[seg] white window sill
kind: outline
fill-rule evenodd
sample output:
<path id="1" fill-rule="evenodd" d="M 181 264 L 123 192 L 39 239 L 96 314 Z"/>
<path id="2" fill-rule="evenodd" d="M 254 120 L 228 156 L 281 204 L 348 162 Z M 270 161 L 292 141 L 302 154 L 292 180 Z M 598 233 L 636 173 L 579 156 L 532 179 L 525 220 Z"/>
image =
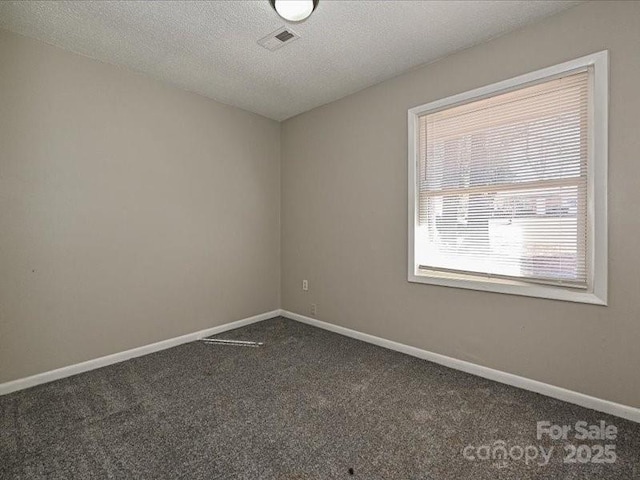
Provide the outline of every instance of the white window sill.
<path id="1" fill-rule="evenodd" d="M 484 291 L 549 299 L 607 306 L 606 298 L 602 298 L 592 291 L 579 290 L 570 288 L 543 285 L 496 278 L 492 279 L 485 277 L 444 272 L 426 272 L 421 270 L 407 276 L 409 282 Z"/>

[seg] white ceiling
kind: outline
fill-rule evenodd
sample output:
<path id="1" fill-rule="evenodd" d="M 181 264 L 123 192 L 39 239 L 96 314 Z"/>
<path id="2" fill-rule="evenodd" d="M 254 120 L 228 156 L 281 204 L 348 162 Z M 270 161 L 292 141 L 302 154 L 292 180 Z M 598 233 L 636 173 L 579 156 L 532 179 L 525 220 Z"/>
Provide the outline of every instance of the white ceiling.
<path id="1" fill-rule="evenodd" d="M 317 9 L 307 21 L 290 27 L 302 37 L 273 53 L 258 45 L 257 40 L 286 24 L 272 9 L 267 0 L 229 1 L 163 2 L 145 1 L 131 2 L 109 1 L 38 1 L 0 2 L 0 28 L 8 29 L 99 60 L 128 67 L 222 102 L 280 120 L 288 118 L 387 79 L 407 70 L 504 33 L 579 3 L 575 1 L 375 1 L 321 0 Z"/>

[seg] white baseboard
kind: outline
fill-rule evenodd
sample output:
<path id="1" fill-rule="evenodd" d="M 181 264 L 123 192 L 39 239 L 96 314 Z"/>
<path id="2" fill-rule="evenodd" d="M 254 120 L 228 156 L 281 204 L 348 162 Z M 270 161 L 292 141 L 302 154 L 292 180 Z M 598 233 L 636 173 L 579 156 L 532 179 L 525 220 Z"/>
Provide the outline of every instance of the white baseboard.
<path id="1" fill-rule="evenodd" d="M 584 407 L 640 423 L 640 409 L 601 399 L 534 380 L 479 365 L 403 344 L 325 322 L 309 317 L 284 310 L 280 314 L 285 317 L 294 320 L 366 342 L 406 354 L 491 380 L 520 388 Z"/>
<path id="2" fill-rule="evenodd" d="M 0 396 L 13 392 L 74 375 L 106 366 L 180 345 L 198 340 L 202 338 L 275 317 L 280 315 L 281 310 L 274 310 L 262 314 L 180 336 L 121 352 L 105 356 L 38 374 L 0 384 Z"/>
<path id="3" fill-rule="evenodd" d="M 99 368 L 176 346 L 281 315 L 293 320 L 320 328 L 406 354 L 478 376 L 520 388 L 605 413 L 640 423 L 640 409 L 605 400 L 526 378 L 403 344 L 284 310 L 274 310 L 262 314 L 140 347 L 42 373 L 0 384 L 0 396 L 13 392 Z"/>

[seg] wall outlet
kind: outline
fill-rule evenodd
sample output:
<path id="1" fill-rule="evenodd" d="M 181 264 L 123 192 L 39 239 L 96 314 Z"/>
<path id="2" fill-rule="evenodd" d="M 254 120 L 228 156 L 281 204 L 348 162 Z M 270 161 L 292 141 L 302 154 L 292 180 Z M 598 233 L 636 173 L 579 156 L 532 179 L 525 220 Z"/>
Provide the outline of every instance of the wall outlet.
<path id="1" fill-rule="evenodd" d="M 317 314 L 317 305 L 315 304 L 311 304 L 311 309 L 310 307 L 311 315 L 316 316 Z"/>
<path id="2" fill-rule="evenodd" d="M 309 289 L 309 287 L 308 280 L 304 279 L 306 280 L 302 280 L 302 290 L 304 291 L 308 291 Z"/>

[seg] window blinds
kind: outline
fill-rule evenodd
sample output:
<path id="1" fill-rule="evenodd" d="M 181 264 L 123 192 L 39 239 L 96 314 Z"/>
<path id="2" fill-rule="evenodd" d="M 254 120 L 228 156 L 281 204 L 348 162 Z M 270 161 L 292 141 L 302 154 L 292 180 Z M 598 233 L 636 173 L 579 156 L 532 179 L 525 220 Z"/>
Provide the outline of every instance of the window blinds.
<path id="1" fill-rule="evenodd" d="M 419 146 L 417 186 L 419 190 L 416 255 L 421 269 L 475 274 L 586 288 L 588 276 L 587 158 L 588 154 L 590 70 L 585 70 L 509 92 L 423 115 L 419 119 Z"/>

